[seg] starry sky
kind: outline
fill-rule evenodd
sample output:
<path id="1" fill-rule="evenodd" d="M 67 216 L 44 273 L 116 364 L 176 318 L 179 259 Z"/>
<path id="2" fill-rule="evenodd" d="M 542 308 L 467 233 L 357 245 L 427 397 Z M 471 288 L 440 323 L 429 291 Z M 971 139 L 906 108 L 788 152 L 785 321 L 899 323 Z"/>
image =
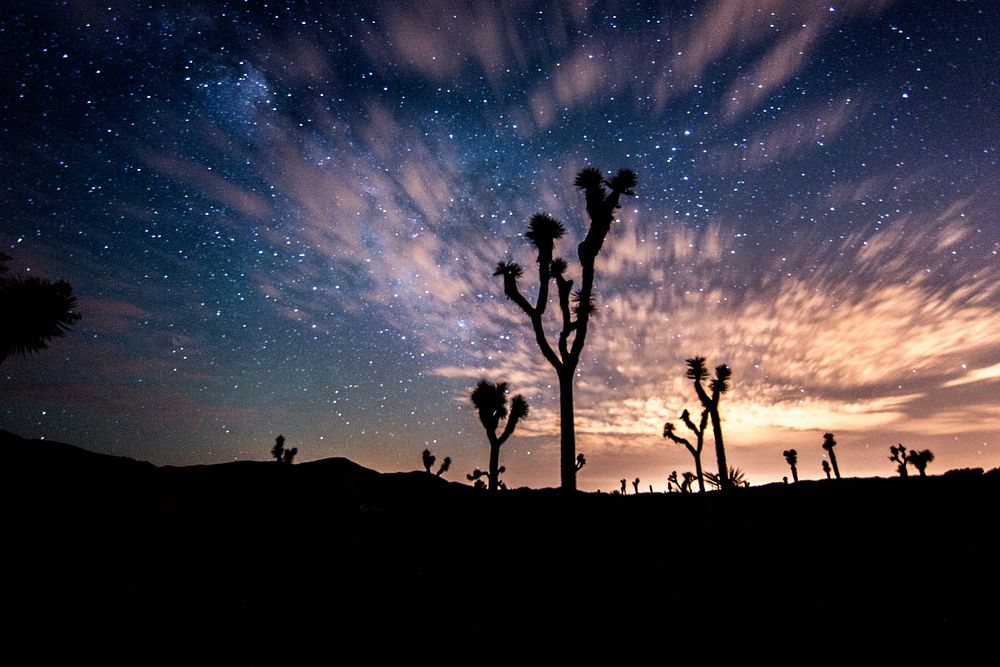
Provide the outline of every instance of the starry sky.
<path id="1" fill-rule="evenodd" d="M 583 167 L 637 172 L 636 196 L 626 201 L 597 262 L 596 307 L 576 383 L 578 449 L 588 456 L 579 488 L 611 490 L 623 476 L 664 491 L 669 471 L 694 469 L 688 452 L 661 437 L 664 422 L 698 406 L 683 365 L 694 354 L 733 367 L 732 387 L 721 403 L 729 459 L 756 485 L 789 474 L 781 450 L 797 448 L 801 478 L 821 478 L 822 433 L 834 432 L 843 474 L 892 476 L 887 447 L 898 442 L 936 452 L 928 472 L 1000 465 L 1000 91 L 999 4 L 990 0 L 719 0 L 652 2 L 371 2 L 348 8 L 330 1 L 5 2 L 0 15 L 2 216 L 0 247 L 14 272 L 70 281 L 84 319 L 37 357 L 10 357 L 0 367 L 0 428 L 167 465 L 265 458 L 279 432 L 304 460 L 340 455 L 382 471 L 418 469 L 422 449 L 453 458 L 451 480 L 486 464 L 489 447 L 467 395 L 478 379 L 506 380 L 532 407 L 500 454 L 509 486 L 558 486 L 558 395 L 555 375 L 537 349 L 526 320 L 491 274 L 498 260 L 535 263 L 524 233 L 531 214 L 546 211 L 568 226 L 557 247 L 577 279 L 576 247 L 589 221 L 572 177 Z M 705 469 L 715 467 L 708 441 Z"/>

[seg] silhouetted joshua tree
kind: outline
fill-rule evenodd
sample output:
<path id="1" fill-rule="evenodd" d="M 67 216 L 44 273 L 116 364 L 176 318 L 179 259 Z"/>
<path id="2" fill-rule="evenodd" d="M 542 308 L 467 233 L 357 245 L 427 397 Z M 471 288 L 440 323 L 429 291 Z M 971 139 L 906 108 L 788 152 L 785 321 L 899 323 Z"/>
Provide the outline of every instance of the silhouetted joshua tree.
<path id="1" fill-rule="evenodd" d="M 535 305 L 531 304 L 519 289 L 517 281 L 523 274 L 523 267 L 513 262 L 499 262 L 493 275 L 503 277 L 504 293 L 528 316 L 538 345 L 544 357 L 556 371 L 559 384 L 561 448 L 560 467 L 561 489 L 569 491 L 576 490 L 576 465 L 573 386 L 590 319 L 596 310 L 593 295 L 595 261 L 611 228 L 622 195 L 632 196 L 637 179 L 632 171 L 623 169 L 606 181 L 598 169 L 586 168 L 577 174 L 574 185 L 584 191 L 587 210 L 591 223 L 586 235 L 578 247 L 581 275 L 581 286 L 574 293 L 572 280 L 566 278 L 567 261 L 554 255 L 554 242 L 565 234 L 565 226 L 556 219 L 541 213 L 532 216 L 525 236 L 536 248 L 539 283 Z M 543 325 L 543 317 L 549 301 L 549 287 L 552 280 L 556 283 L 561 325 L 555 348 L 549 341 Z"/>
<path id="2" fill-rule="evenodd" d="M 824 441 L 821 447 L 828 452 L 833 471 L 836 478 L 840 479 L 841 477 L 834 448 L 837 444 L 832 433 L 825 433 L 823 437 Z"/>
<path id="3" fill-rule="evenodd" d="M 900 442 L 897 446 L 890 446 L 890 454 L 889 459 L 897 464 L 897 471 L 901 477 L 908 477 L 907 465 L 908 461 L 908 456 L 906 448 Z"/>
<path id="4" fill-rule="evenodd" d="M 497 490 L 499 481 L 499 450 L 513 432 L 518 422 L 528 415 L 529 407 L 525 399 L 519 394 L 512 399 L 509 415 L 507 407 L 507 398 L 508 386 L 507 382 L 492 383 L 485 379 L 481 379 L 469 397 L 479 413 L 479 418 L 487 433 L 490 446 L 489 469 L 487 475 L 490 490 Z M 497 435 L 497 430 L 502 419 L 507 420 L 502 434 Z"/>
<path id="5" fill-rule="evenodd" d="M 33 276 L 27 278 L 6 276 L 8 269 L 4 264 L 11 259 L 0 252 L 0 320 L 4 321 L 0 329 L 0 364 L 13 354 L 26 355 L 36 353 L 47 348 L 47 344 L 54 338 L 63 336 L 82 316 L 75 312 L 76 300 L 72 293 L 72 287 L 65 281 L 53 282 Z"/>
<path id="6" fill-rule="evenodd" d="M 275 439 L 275 444 L 271 451 L 271 455 L 278 463 L 291 464 L 297 452 L 297 448 L 285 449 L 284 446 L 285 439 L 281 434 Z"/>
<path id="7" fill-rule="evenodd" d="M 934 460 L 934 455 L 931 450 L 926 449 L 924 450 L 911 450 L 906 456 L 906 460 L 917 469 L 921 477 L 926 477 L 926 468 L 928 464 Z"/>
<path id="8" fill-rule="evenodd" d="M 440 477 L 446 472 L 450 469 L 451 461 L 450 457 L 445 457 L 435 475 Z"/>
<path id="9" fill-rule="evenodd" d="M 278 435 L 275 441 L 275 444 L 271 451 L 272 456 L 279 464 L 283 459 L 285 438 L 281 435 Z"/>
<path id="10" fill-rule="evenodd" d="M 693 445 L 686 439 L 677 435 L 672 422 L 665 423 L 662 436 L 680 444 L 683 444 L 692 455 L 695 461 L 696 473 L 700 493 L 705 491 L 703 471 L 701 461 L 701 455 L 703 448 L 705 431 L 709 417 L 709 410 L 703 410 L 698 426 L 691 420 L 689 411 L 686 409 L 682 412 L 681 419 L 690 430 L 695 433 L 697 446 Z"/>
<path id="11" fill-rule="evenodd" d="M 794 449 L 784 450 L 783 455 L 786 461 L 789 465 L 792 473 L 793 481 L 797 483 L 798 482 L 797 465 L 797 451 Z"/>
<path id="12" fill-rule="evenodd" d="M 432 454 L 429 449 L 425 449 L 422 454 L 422 461 L 426 471 L 429 475 L 433 472 L 431 470 L 437 458 Z M 439 477 L 450 468 L 451 462 L 450 457 L 445 457 L 436 473 L 433 473 L 434 474 Z"/>
<path id="13" fill-rule="evenodd" d="M 677 471 L 672 471 L 668 477 L 668 491 L 672 492 L 675 488 L 682 493 L 690 493 L 692 484 L 696 477 L 694 473 L 687 471 L 683 473 L 683 482 L 678 482 L 678 475 Z"/>
<path id="14" fill-rule="evenodd" d="M 633 480 L 632 484 L 634 489 L 634 493 L 638 496 L 638 489 L 640 481 L 640 477 L 639 479 L 638 477 Z"/>
<path id="15" fill-rule="evenodd" d="M 626 492 L 627 486 L 627 480 L 623 478 L 623 479 L 620 480 L 620 491 L 622 495 L 626 495 L 627 491 Z"/>
<path id="16" fill-rule="evenodd" d="M 714 439 L 719 472 L 716 478 L 720 484 L 719 488 L 724 491 L 734 487 L 728 471 L 719 410 L 719 402 L 721 397 L 728 389 L 728 382 L 731 375 L 731 368 L 725 364 L 715 367 L 715 376 L 709 384 L 710 395 L 703 386 L 704 381 L 708 379 L 708 373 L 705 367 L 705 357 L 694 357 L 686 360 L 688 367 L 686 377 L 692 380 L 697 395 L 704 408 L 708 413 L 712 422 Z"/>
<path id="17" fill-rule="evenodd" d="M 822 469 L 825 474 L 827 479 L 831 479 L 831 468 L 829 463 L 825 459 L 822 462 Z"/>

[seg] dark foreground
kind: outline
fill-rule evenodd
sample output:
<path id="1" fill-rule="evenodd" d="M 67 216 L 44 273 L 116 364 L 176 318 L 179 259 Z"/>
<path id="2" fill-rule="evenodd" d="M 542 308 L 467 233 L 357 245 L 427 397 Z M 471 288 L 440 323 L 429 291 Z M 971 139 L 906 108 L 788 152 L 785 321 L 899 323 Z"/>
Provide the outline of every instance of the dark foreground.
<path id="1" fill-rule="evenodd" d="M 926 479 L 856 479 L 758 487 L 723 495 L 564 496 L 555 490 L 515 490 L 495 497 L 421 473 L 379 474 L 340 458 L 291 466 L 254 462 L 186 468 L 162 468 L 49 443 L 27 442 L 0 431 L 2 500 L 4 509 L 3 603 L 6 610 L 2 664 L 386 664 L 430 658 L 437 662 L 594 663 L 600 654 L 617 664 L 663 664 L 693 652 L 706 657 L 788 655 L 792 647 L 811 647 L 810 656 L 870 649 L 894 652 L 940 648 L 962 651 L 991 643 L 997 620 L 1000 474 L 965 471 Z"/>

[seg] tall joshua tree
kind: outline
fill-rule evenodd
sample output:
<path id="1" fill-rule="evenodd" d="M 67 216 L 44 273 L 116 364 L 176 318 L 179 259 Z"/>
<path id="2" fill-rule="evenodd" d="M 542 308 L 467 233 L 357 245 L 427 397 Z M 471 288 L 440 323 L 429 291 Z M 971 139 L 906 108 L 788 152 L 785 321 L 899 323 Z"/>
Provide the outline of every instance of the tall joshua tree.
<path id="1" fill-rule="evenodd" d="M 596 259 L 611 228 L 622 195 L 631 196 L 637 180 L 633 171 L 622 169 L 611 179 L 605 179 L 598 169 L 588 168 L 578 173 L 574 185 L 584 192 L 587 212 L 591 222 L 585 237 L 578 247 L 581 275 L 580 289 L 573 290 L 574 281 L 565 277 L 568 262 L 554 255 L 555 241 L 565 234 L 565 225 L 551 216 L 541 213 L 532 216 L 525 236 L 534 246 L 537 252 L 539 286 L 535 303 L 531 304 L 521 292 L 517 281 L 523 276 L 523 267 L 513 262 L 499 262 L 493 275 L 503 277 L 504 293 L 528 316 L 538 345 L 544 357 L 556 371 L 559 384 L 561 449 L 560 466 L 561 489 L 569 491 L 576 490 L 576 449 L 574 418 L 573 385 L 577 368 L 587 335 L 590 318 L 595 312 L 593 289 Z M 555 346 L 550 342 L 543 325 L 543 316 L 548 305 L 550 283 L 553 279 L 556 284 L 561 325 Z"/>
<path id="2" fill-rule="evenodd" d="M 793 481 L 797 483 L 798 482 L 797 465 L 797 451 L 794 449 L 784 450 L 783 455 L 786 461 L 789 465 L 792 473 Z"/>
<path id="3" fill-rule="evenodd" d="M 697 395 L 704 408 L 708 413 L 712 423 L 714 440 L 719 471 L 718 476 L 721 490 L 725 491 L 734 487 L 734 483 L 729 474 L 726 458 L 719 409 L 720 397 L 729 390 L 728 382 L 731 375 L 731 368 L 725 364 L 715 367 L 715 376 L 709 383 L 709 394 L 702 385 L 708 378 L 704 357 L 694 357 L 686 360 L 688 367 L 686 377 L 692 380 Z"/>
<path id="4" fill-rule="evenodd" d="M 47 348 L 48 343 L 54 338 L 63 336 L 81 317 L 75 310 L 76 301 L 69 283 L 62 281 L 53 282 L 32 276 L 26 278 L 6 276 L 7 267 L 3 264 L 11 259 L 0 252 L 0 316 L 4 323 L 0 328 L 0 364 L 13 354 L 26 355 L 36 353 Z"/>
<path id="5" fill-rule="evenodd" d="M 926 477 L 926 468 L 928 464 L 934 460 L 934 454 L 928 448 L 923 450 L 911 450 L 906 456 L 906 461 L 913 465 L 917 470 L 921 477 Z"/>
<path id="6" fill-rule="evenodd" d="M 700 492 L 704 493 L 705 489 L 701 458 L 704 442 L 704 436 L 709 416 L 708 410 L 703 410 L 698 426 L 691 420 L 689 411 L 685 409 L 681 415 L 681 419 L 685 424 L 696 436 L 696 445 L 692 445 L 689 440 L 677 435 L 672 422 L 667 422 L 664 426 L 663 437 L 685 446 L 694 458 L 698 483 Z"/>
<path id="7" fill-rule="evenodd" d="M 485 379 L 481 379 L 469 397 L 479 413 L 479 418 L 487 433 L 490 449 L 489 469 L 487 473 L 489 482 L 489 490 L 493 491 L 498 489 L 500 468 L 499 463 L 499 448 L 507 441 L 520 420 L 527 417 L 529 409 L 527 402 L 520 394 L 512 399 L 509 414 L 507 404 L 508 382 L 493 383 Z M 498 435 L 499 422 L 506 418 L 506 423 L 502 432 Z"/>
<path id="8" fill-rule="evenodd" d="M 841 477 L 834 448 L 837 444 L 832 433 L 825 433 L 823 437 L 824 439 L 822 446 L 822 448 L 828 452 L 834 475 L 839 480 Z"/>

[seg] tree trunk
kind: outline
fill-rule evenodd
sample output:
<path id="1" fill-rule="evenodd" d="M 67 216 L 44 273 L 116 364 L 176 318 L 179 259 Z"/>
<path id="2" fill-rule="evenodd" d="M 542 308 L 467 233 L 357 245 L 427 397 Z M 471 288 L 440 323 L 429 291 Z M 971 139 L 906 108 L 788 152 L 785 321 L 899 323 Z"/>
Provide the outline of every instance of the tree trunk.
<path id="1" fill-rule="evenodd" d="M 696 474 L 699 486 L 699 492 L 704 494 L 705 490 L 702 466 L 699 454 L 695 456 Z"/>
<path id="2" fill-rule="evenodd" d="M 490 449 L 489 472 L 489 480 L 488 489 L 495 492 L 498 488 L 499 464 L 499 457 L 500 445 L 491 438 Z"/>
<path id="3" fill-rule="evenodd" d="M 717 409 L 711 411 L 710 415 L 713 427 L 713 434 L 719 470 L 720 484 L 720 490 L 729 490 L 732 486 L 729 476 L 729 473 L 724 446 L 721 425 L 721 420 Z"/>
<path id="4" fill-rule="evenodd" d="M 829 450 L 830 460 L 833 470 L 834 474 L 837 479 L 841 478 L 837 461 L 836 456 L 834 452 L 832 446 Z"/>
<path id="5" fill-rule="evenodd" d="M 562 370 L 558 375 L 560 395 L 560 412 L 561 450 L 560 457 L 561 489 L 565 491 L 576 491 L 576 459 L 574 413 L 573 396 L 573 383 L 575 376 L 575 369 Z"/>
<path id="6" fill-rule="evenodd" d="M 793 480 L 796 484 L 799 481 L 797 472 L 797 468 L 794 464 L 793 466 L 792 464 L 791 469 Z"/>

